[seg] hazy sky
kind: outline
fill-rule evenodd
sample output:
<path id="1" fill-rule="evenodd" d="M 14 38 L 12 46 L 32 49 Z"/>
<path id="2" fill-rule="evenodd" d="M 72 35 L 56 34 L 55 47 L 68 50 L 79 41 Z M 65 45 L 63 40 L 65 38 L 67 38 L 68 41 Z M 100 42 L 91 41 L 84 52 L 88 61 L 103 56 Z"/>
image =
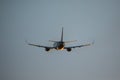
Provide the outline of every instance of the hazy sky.
<path id="1" fill-rule="evenodd" d="M 0 80 L 120 80 L 120 0 L 1 0 L 0 3 Z M 78 42 L 67 44 L 67 46 L 78 45 L 87 43 L 91 42 L 95 39 L 95 44 L 91 46 L 87 47 L 74 49 L 70 52 L 65 51 L 56 51 L 46 52 L 43 48 L 39 48 L 27 45 L 24 40 L 30 41 L 29 42 L 48 46 L 52 46 L 52 43 L 48 42 L 48 40 L 60 40 L 62 25 L 64 28 L 64 40 L 78 40 Z"/>

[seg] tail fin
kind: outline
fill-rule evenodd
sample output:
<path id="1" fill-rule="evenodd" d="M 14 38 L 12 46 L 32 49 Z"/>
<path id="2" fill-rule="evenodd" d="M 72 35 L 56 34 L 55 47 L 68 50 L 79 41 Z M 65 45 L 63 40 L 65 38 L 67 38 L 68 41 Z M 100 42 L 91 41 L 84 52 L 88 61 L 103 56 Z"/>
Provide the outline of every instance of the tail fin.
<path id="1" fill-rule="evenodd" d="M 63 26 L 62 29 L 61 38 L 61 42 L 63 42 Z M 48 40 L 51 42 L 60 42 L 60 41 Z"/>
<path id="2" fill-rule="evenodd" d="M 62 29 L 61 38 L 61 42 L 63 42 L 63 26 Z"/>

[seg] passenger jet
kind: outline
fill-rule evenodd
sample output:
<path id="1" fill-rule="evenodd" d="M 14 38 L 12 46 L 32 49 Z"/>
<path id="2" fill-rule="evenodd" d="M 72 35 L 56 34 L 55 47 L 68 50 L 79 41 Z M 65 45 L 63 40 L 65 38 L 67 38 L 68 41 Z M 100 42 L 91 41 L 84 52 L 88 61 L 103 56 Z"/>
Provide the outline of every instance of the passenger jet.
<path id="1" fill-rule="evenodd" d="M 72 50 L 72 48 L 81 48 L 81 47 L 90 46 L 91 44 L 78 45 L 78 46 L 69 46 L 69 47 L 67 47 L 65 46 L 65 43 L 74 42 L 74 41 L 63 41 L 63 28 L 62 27 L 61 40 L 60 41 L 53 41 L 53 40 L 49 40 L 50 42 L 54 42 L 53 47 L 49 47 L 49 46 L 42 46 L 42 45 L 31 44 L 31 43 L 28 43 L 28 45 L 31 45 L 31 46 L 42 47 L 42 48 L 45 48 L 45 51 L 50 51 L 51 49 L 56 49 L 56 50 L 64 50 L 65 48 L 69 52 Z M 76 41 L 76 40 L 75 40 Z M 93 44 L 93 43 L 92 44 Z"/>

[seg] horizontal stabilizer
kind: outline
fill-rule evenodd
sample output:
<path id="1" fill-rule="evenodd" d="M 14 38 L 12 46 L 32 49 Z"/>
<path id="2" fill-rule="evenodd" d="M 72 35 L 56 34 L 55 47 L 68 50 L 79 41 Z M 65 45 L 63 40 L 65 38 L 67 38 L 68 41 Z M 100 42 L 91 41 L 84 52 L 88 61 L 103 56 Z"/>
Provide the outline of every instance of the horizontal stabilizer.
<path id="1" fill-rule="evenodd" d="M 71 41 L 65 41 L 65 43 L 77 42 L 76 41 L 78 40 L 75 40 Z"/>
<path id="2" fill-rule="evenodd" d="M 58 42 L 60 41 L 49 40 L 49 42 Z"/>

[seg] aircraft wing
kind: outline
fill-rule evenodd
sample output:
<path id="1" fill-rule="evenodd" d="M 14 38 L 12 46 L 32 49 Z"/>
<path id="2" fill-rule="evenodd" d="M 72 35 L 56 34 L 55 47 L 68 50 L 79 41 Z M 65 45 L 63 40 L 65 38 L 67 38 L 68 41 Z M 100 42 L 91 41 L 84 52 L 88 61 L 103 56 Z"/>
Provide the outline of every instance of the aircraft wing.
<path id="1" fill-rule="evenodd" d="M 46 48 L 53 49 L 54 47 L 43 46 L 41 45 L 31 44 L 27 44 L 29 45 L 39 47 Z"/>
<path id="2" fill-rule="evenodd" d="M 45 46 L 34 44 L 29 43 L 26 41 L 27 44 L 33 46 L 45 48 L 52 49 L 56 48 L 55 47 L 51 47 Z"/>
<path id="3" fill-rule="evenodd" d="M 81 48 L 81 47 L 90 46 L 91 44 L 84 44 L 84 45 L 79 45 L 79 46 L 70 46 L 70 47 L 64 47 L 64 49 L 70 49 L 70 48 Z M 93 44 L 93 43 L 92 43 Z"/>

